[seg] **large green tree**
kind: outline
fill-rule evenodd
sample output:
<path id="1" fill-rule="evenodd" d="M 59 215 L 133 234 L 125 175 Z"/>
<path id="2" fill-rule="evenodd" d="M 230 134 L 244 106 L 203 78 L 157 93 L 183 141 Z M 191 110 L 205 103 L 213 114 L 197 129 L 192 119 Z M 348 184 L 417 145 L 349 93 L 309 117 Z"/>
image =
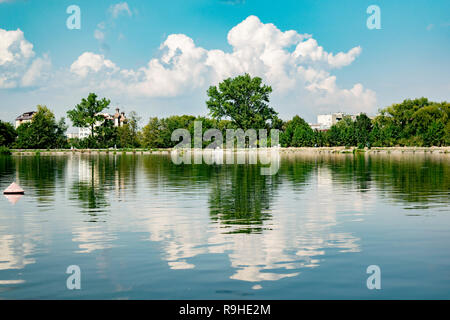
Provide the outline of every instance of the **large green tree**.
<path id="1" fill-rule="evenodd" d="M 138 147 L 140 143 L 139 140 L 139 122 L 141 119 L 136 112 L 132 111 L 128 115 L 127 122 L 117 129 L 117 135 L 118 145 L 123 148 L 131 148 Z"/>
<path id="2" fill-rule="evenodd" d="M 446 102 L 439 103 L 430 101 L 426 98 L 412 99 L 405 100 L 401 103 L 395 104 L 381 110 L 379 115 L 374 119 L 374 130 L 381 139 L 381 141 L 375 140 L 374 145 L 390 146 L 395 145 L 422 145 L 429 146 L 434 145 L 439 146 L 448 144 L 449 129 L 450 103 Z"/>
<path id="3" fill-rule="evenodd" d="M 94 128 L 97 122 L 104 120 L 103 116 L 98 114 L 107 109 L 111 101 L 105 98 L 101 99 L 97 99 L 97 95 L 94 93 L 90 93 L 87 99 L 83 98 L 81 103 L 77 104 L 74 109 L 68 111 L 67 113 L 69 118 L 72 122 L 75 127 L 86 128 L 91 128 L 91 137 L 95 136 L 94 135 Z"/>
<path id="4" fill-rule="evenodd" d="M 32 149 L 63 148 L 67 148 L 67 140 L 65 134 L 67 128 L 63 117 L 58 123 L 52 111 L 45 106 L 37 105 L 37 112 L 33 115 L 32 122 L 25 123 L 19 126 L 17 130 L 18 137 L 15 144 L 17 148 Z"/>
<path id="5" fill-rule="evenodd" d="M 297 115 L 290 120 L 285 124 L 284 131 L 281 135 L 280 139 L 282 147 L 297 147 L 314 146 L 314 132 L 306 121 Z"/>
<path id="6" fill-rule="evenodd" d="M 269 106 L 269 95 L 272 91 L 271 87 L 263 84 L 261 78 L 257 77 L 252 77 L 248 74 L 226 79 L 217 86 L 212 86 L 206 91 L 209 99 L 206 103 L 212 117 L 219 120 L 223 118 L 228 118 L 239 128 L 246 130 L 251 128 L 255 129 L 268 128 L 269 121 L 273 121 L 276 117 L 277 113 L 273 108 Z"/>
<path id="7" fill-rule="evenodd" d="M 150 118 L 149 122 L 142 130 L 142 145 L 147 148 L 157 148 L 162 147 L 164 146 L 164 142 L 160 134 L 161 126 L 161 121 L 156 117 L 152 117 L 154 118 Z"/>
<path id="8" fill-rule="evenodd" d="M 9 147 L 13 144 L 16 138 L 17 134 L 15 129 L 10 123 L 6 122 L 4 122 L 0 120 L 0 146 L 4 146 Z"/>
<path id="9" fill-rule="evenodd" d="M 356 120 L 354 124 L 355 128 L 356 142 L 358 145 L 358 147 L 365 147 L 369 145 L 370 145 L 370 134 L 372 130 L 372 124 L 371 120 L 366 114 L 362 113 L 356 117 Z"/>
<path id="10" fill-rule="evenodd" d="M 181 116 L 172 116 L 165 118 L 157 119 L 159 118 L 151 118 L 148 124 L 143 128 L 142 133 L 142 139 L 144 147 L 155 148 L 164 148 L 173 147 L 179 143 L 171 140 L 173 131 L 177 129 L 185 129 L 189 130 L 191 123 L 197 119 L 193 116 L 189 115 L 183 115 Z"/>
<path id="11" fill-rule="evenodd" d="M 100 125 L 95 127 L 94 131 L 95 133 L 95 137 L 89 137 L 88 145 L 96 148 L 108 148 L 115 147 L 117 143 L 118 137 L 118 128 L 113 125 L 115 124 L 111 121 L 103 121 Z"/>

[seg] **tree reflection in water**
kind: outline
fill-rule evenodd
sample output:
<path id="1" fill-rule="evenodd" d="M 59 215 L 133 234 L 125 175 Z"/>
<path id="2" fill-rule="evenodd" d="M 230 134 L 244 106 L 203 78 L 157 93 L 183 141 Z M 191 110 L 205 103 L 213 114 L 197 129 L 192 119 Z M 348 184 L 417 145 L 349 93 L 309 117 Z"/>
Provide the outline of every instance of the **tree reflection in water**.
<path id="1" fill-rule="evenodd" d="M 229 170 L 222 170 L 211 179 L 210 184 L 211 185 L 209 203 L 210 214 L 212 220 L 218 222 L 226 228 L 231 230 L 226 233 L 245 233 L 260 232 L 265 228 L 263 223 L 271 218 L 270 206 L 278 185 L 279 180 L 279 176 L 264 176 L 260 174 L 260 165 L 238 165 Z"/>
<path id="2" fill-rule="evenodd" d="M 90 222 L 94 222 L 98 221 L 98 215 L 105 213 L 110 205 L 109 197 L 114 196 L 117 201 L 126 196 L 125 191 L 133 191 L 136 186 L 136 178 L 137 172 L 136 167 L 137 159 L 135 156 L 119 155 L 113 155 L 109 156 L 101 155 L 93 155 L 91 156 L 76 156 L 71 159 L 71 170 L 74 175 L 70 192 L 70 200 L 77 200 L 75 203 L 82 208 L 91 216 Z"/>
<path id="3" fill-rule="evenodd" d="M 77 253 L 94 253 L 104 257 L 119 244 L 134 249 L 143 243 L 129 242 L 124 234 L 145 235 L 144 241 L 159 242 L 163 252 L 162 257 L 171 269 L 193 269 L 202 263 L 202 255 L 219 255 L 227 257 L 232 270 L 228 275 L 230 279 L 252 282 L 273 281 L 296 276 L 304 269 L 320 267 L 329 254 L 346 254 L 362 251 L 361 239 L 365 235 L 355 231 L 353 223 L 364 221 L 366 211 L 370 214 L 383 214 L 374 210 L 378 204 L 415 209 L 421 215 L 438 211 L 427 210 L 433 207 L 448 208 L 448 191 L 450 187 L 448 156 L 429 155 L 348 155 L 287 153 L 282 156 L 280 170 L 276 176 L 261 176 L 259 165 L 174 165 L 169 156 L 159 155 L 144 156 L 132 155 L 74 155 L 55 157 L 0 157 L 0 177 L 2 185 L 7 186 L 16 176 L 27 192 L 15 209 L 28 201 L 53 205 L 54 214 L 45 216 L 56 224 L 63 221 L 65 230 L 78 245 Z M 36 239 L 42 235 L 51 238 L 52 234 L 45 231 L 39 215 L 41 208 L 30 212 L 29 216 L 14 214 L 8 203 L 9 217 L 2 222 L 7 227 L 1 236 L 5 245 L 3 259 L 8 262 L 8 268 L 17 265 L 41 245 Z M 35 230 L 32 241 L 18 226 L 26 230 Z"/>

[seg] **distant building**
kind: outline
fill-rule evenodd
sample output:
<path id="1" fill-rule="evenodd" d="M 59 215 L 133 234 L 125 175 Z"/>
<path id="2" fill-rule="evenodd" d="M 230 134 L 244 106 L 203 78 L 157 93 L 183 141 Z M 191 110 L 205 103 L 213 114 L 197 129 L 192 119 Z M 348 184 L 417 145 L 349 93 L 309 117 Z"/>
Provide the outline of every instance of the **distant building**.
<path id="1" fill-rule="evenodd" d="M 324 127 L 323 125 L 319 124 L 315 124 L 309 123 L 310 127 L 314 130 L 323 131 L 328 129 L 328 127 Z"/>
<path id="2" fill-rule="evenodd" d="M 313 130 L 315 129 L 321 131 L 329 130 L 332 126 L 336 124 L 340 121 L 346 116 L 350 116 L 353 121 L 355 121 L 358 115 L 362 114 L 361 113 L 355 114 L 346 114 L 342 112 L 336 112 L 338 113 L 326 114 L 318 115 L 317 118 L 317 123 L 315 124 L 309 124 L 310 126 Z"/>
<path id="3" fill-rule="evenodd" d="M 91 128 L 87 127 L 88 128 L 79 128 L 78 138 L 81 139 L 83 139 L 89 137 L 91 133 Z"/>
<path id="4" fill-rule="evenodd" d="M 118 108 L 116 108 L 116 112 L 113 117 L 114 117 L 114 126 L 116 127 L 120 127 L 124 125 L 127 121 L 127 119 L 124 112 L 120 113 L 119 111 L 121 110 Z"/>
<path id="5" fill-rule="evenodd" d="M 79 138 L 79 133 L 67 133 L 66 135 L 68 139 L 72 139 Z"/>
<path id="6" fill-rule="evenodd" d="M 101 125 L 106 121 L 111 121 L 114 123 L 114 127 L 120 127 L 127 123 L 127 119 L 124 112 L 120 112 L 120 108 L 116 108 L 116 112 L 113 116 L 107 113 L 99 113 L 96 115 L 101 115 L 105 119 L 101 121 L 97 121 L 94 125 L 94 127 L 97 127 Z M 79 128 L 78 137 L 79 139 L 83 139 L 89 137 L 91 134 L 91 130 L 90 126 L 85 128 Z"/>
<path id="7" fill-rule="evenodd" d="M 329 128 L 333 125 L 334 125 L 338 122 L 344 118 L 345 114 L 341 112 L 337 113 L 328 114 L 318 115 L 317 118 L 317 122 L 322 126 Z"/>
<path id="8" fill-rule="evenodd" d="M 29 111 L 31 112 L 26 112 L 16 118 L 15 123 L 16 130 L 20 125 L 22 125 L 20 124 L 32 122 L 32 119 L 34 115 L 36 112 L 34 111 Z"/>

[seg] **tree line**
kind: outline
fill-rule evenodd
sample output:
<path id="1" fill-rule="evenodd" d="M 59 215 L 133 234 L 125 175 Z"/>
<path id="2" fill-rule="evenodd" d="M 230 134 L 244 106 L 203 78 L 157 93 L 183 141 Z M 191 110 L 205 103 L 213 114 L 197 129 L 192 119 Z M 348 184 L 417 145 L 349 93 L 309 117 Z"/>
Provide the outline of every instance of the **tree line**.
<path id="1" fill-rule="evenodd" d="M 450 103 L 444 102 L 432 102 L 425 98 L 411 100 L 407 99 L 398 104 L 394 104 L 379 111 L 378 115 L 371 119 L 364 113 L 358 115 L 354 121 L 350 116 L 346 116 L 326 131 L 313 130 L 303 119 L 297 116 L 283 124 L 283 132 L 281 136 L 281 144 L 285 147 L 342 146 L 356 146 L 360 148 L 369 147 L 414 146 L 450 146 Z"/>
<path id="2" fill-rule="evenodd" d="M 172 116 L 164 118 L 151 117 L 143 128 L 139 127 L 140 118 L 134 111 L 128 114 L 127 121 L 120 126 L 115 126 L 113 122 L 106 119 L 100 114 L 109 108 L 110 100 L 104 98 L 100 99 L 93 93 L 66 113 L 75 127 L 90 128 L 90 136 L 84 139 L 70 139 L 66 137 L 67 126 L 64 117 L 57 121 L 52 111 L 39 104 L 31 122 L 22 124 L 16 130 L 11 124 L 0 120 L 0 146 L 9 148 L 26 149 L 105 148 L 173 148 L 178 142 L 171 140 L 172 132 L 176 129 L 187 129 L 193 137 L 195 121 L 202 121 L 203 132 L 211 128 L 219 129 L 225 137 L 227 129 L 280 129 L 280 143 L 282 147 L 354 146 L 361 148 L 367 147 L 400 146 L 450 146 L 450 102 L 432 102 L 426 98 L 408 99 L 380 110 L 377 116 L 371 119 L 363 112 L 354 120 L 348 115 L 325 131 L 313 130 L 307 122 L 298 115 L 287 121 L 281 120 L 273 107 L 269 106 L 269 98 L 272 88 L 262 83 L 261 78 L 246 74 L 232 78 L 228 78 L 216 86 L 212 86 L 207 90 L 208 99 L 206 103 L 210 117 L 195 117 L 190 115 Z"/>

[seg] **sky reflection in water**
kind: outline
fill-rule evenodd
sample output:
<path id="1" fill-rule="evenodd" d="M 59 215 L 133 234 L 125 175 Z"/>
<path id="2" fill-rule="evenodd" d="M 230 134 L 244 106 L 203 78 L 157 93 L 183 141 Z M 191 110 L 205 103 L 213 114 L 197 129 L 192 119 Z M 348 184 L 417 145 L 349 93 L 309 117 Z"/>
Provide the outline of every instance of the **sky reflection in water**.
<path id="1" fill-rule="evenodd" d="M 450 285 L 449 215 L 450 163 L 447 155 L 281 155 L 281 168 L 276 176 L 261 176 L 259 165 L 174 165 L 166 155 L 108 155 L 74 155 L 51 157 L 0 157 L 0 188 L 16 180 L 27 192 L 21 199 L 3 197 L 0 204 L 0 298 L 241 298 L 247 296 L 254 298 L 369 298 L 448 297 Z M 365 287 L 365 267 L 378 263 L 382 269 L 386 286 L 377 297 Z M 80 265 L 83 273 L 84 290 L 74 293 L 65 289 L 65 268 L 72 264 Z M 411 286 L 423 289 L 413 294 L 408 291 Z"/>

